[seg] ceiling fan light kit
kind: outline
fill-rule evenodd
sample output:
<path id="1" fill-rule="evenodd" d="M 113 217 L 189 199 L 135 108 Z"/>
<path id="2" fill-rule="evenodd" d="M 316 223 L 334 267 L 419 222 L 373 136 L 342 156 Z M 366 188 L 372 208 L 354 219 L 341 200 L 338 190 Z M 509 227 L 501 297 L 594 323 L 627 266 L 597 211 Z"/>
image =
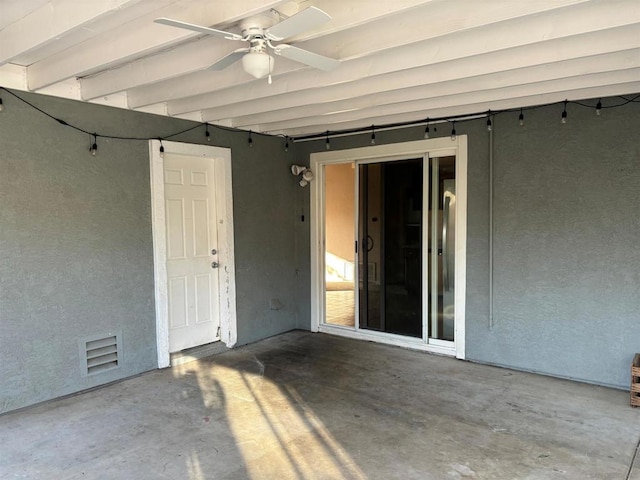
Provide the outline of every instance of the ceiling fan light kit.
<path id="1" fill-rule="evenodd" d="M 341 63 L 337 60 L 287 44 L 272 44 L 284 39 L 314 28 L 330 20 L 331 16 L 316 7 L 309 7 L 278 23 L 272 24 L 277 16 L 264 14 L 243 21 L 241 25 L 242 35 L 184 22 L 167 18 L 157 18 L 154 23 L 191 30 L 200 33 L 219 36 L 229 40 L 250 42 L 250 47 L 238 49 L 214 63 L 209 68 L 213 70 L 221 70 L 241 59 L 244 71 L 258 79 L 271 74 L 274 68 L 275 62 L 273 56 L 269 54 L 270 50 L 276 54 L 318 69 L 326 71 L 333 70 Z"/>
<path id="2" fill-rule="evenodd" d="M 242 63 L 244 71 L 258 79 L 272 73 L 274 64 L 274 58 L 265 52 L 250 52 L 242 56 Z"/>

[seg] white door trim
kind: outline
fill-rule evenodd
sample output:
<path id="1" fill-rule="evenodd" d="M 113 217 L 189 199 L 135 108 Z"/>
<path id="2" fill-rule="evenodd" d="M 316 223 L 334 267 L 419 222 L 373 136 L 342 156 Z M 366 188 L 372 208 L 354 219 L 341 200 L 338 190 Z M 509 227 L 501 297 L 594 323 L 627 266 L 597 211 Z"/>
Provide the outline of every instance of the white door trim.
<path id="1" fill-rule="evenodd" d="M 163 141 L 164 153 L 180 154 L 210 158 L 214 162 L 215 174 L 215 191 L 217 207 L 218 229 L 218 258 L 221 267 L 219 271 L 220 311 L 220 337 L 227 347 L 232 347 L 237 340 L 236 298 L 233 224 L 232 182 L 231 171 L 231 150 L 227 148 Z M 165 197 L 164 188 L 164 161 L 160 154 L 160 140 L 149 140 L 153 244 L 157 350 L 158 368 L 170 367 L 169 336 L 168 289 L 166 259 L 167 258 Z"/>
<path id="2" fill-rule="evenodd" d="M 467 135 L 459 135 L 453 140 L 447 137 L 410 142 L 314 153 L 310 157 L 310 167 L 317 179 L 311 183 L 310 227 L 311 275 L 311 330 L 370 340 L 455 356 L 464 360 L 466 353 L 465 328 L 466 280 L 467 164 Z M 431 340 L 429 345 L 411 338 L 328 325 L 321 323 L 325 313 L 323 283 L 321 277 L 324 273 L 323 243 L 324 193 L 324 171 L 321 166 L 334 163 L 365 162 L 422 157 L 430 157 L 456 155 L 456 192 L 459 211 L 456 216 L 455 265 L 456 280 L 455 285 L 455 309 L 456 315 L 454 348 L 446 347 L 452 342 L 442 342 Z"/>

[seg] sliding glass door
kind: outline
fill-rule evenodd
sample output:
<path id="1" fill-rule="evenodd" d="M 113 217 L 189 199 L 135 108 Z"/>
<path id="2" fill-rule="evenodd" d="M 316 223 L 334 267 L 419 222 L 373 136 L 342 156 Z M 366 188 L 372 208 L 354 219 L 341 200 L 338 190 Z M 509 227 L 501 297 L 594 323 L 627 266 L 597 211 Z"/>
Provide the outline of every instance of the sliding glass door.
<path id="1" fill-rule="evenodd" d="M 421 251 L 423 210 L 422 206 L 423 190 L 422 179 L 423 159 L 419 158 L 392 162 L 366 163 L 359 165 L 358 240 L 357 248 L 358 272 L 359 328 L 421 338 L 423 334 L 422 303 Z"/>
<path id="2" fill-rule="evenodd" d="M 428 311 L 429 337 L 433 339 L 448 341 L 454 341 L 455 323 L 455 246 L 456 204 L 455 183 L 456 160 L 454 156 L 431 159 L 429 167 L 429 180 L 431 189 L 428 214 L 429 227 L 428 250 L 429 254 L 428 271 L 429 280 L 428 291 L 429 307 Z"/>
<path id="3" fill-rule="evenodd" d="M 321 201 L 319 230 L 321 237 L 315 236 L 322 260 L 317 263 L 321 290 L 319 330 L 368 339 L 389 339 L 387 343 L 406 344 L 444 353 L 458 354 L 456 345 L 465 340 L 457 338 L 461 331 L 457 325 L 464 312 L 463 294 L 464 290 L 464 257 L 460 266 L 459 254 L 464 251 L 464 238 L 458 238 L 465 222 L 464 202 L 459 200 L 460 187 L 458 177 L 460 167 L 457 149 L 449 147 L 437 152 L 428 151 L 421 155 L 373 159 L 363 156 L 353 159 L 334 159 L 314 166 L 319 173 L 316 198 Z M 445 146 L 444 140 L 437 141 Z"/>

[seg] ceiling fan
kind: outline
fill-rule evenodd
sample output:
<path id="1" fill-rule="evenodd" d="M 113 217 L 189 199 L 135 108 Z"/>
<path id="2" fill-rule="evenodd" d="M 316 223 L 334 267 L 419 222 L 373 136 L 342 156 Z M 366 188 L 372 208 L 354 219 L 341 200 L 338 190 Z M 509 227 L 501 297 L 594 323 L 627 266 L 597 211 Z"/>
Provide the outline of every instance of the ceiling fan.
<path id="1" fill-rule="evenodd" d="M 271 75 L 274 65 L 274 60 L 269 51 L 276 54 L 321 70 L 329 71 L 335 68 L 341 63 L 337 60 L 321 55 L 287 44 L 279 44 L 275 45 L 271 42 L 277 42 L 316 27 L 332 19 L 328 14 L 316 7 L 308 7 L 298 13 L 279 22 L 280 14 L 275 10 L 244 20 L 240 25 L 242 34 L 233 33 L 171 19 L 167 18 L 159 18 L 153 21 L 160 24 L 186 29 L 202 33 L 219 36 L 229 40 L 249 42 L 250 46 L 238 49 L 222 58 L 208 68 L 215 70 L 221 70 L 241 59 L 245 71 L 258 79 L 268 75 L 271 84 Z"/>

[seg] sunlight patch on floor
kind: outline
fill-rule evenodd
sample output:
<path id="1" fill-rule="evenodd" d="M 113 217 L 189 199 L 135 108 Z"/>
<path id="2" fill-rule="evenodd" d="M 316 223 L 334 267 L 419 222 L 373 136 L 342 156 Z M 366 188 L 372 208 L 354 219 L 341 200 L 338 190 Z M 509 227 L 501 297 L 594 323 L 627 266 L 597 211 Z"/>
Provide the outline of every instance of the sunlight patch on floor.
<path id="1" fill-rule="evenodd" d="M 282 387 L 264 377 L 264 365 L 254 356 L 254 362 L 243 366 L 243 370 L 202 362 L 193 362 L 175 367 L 175 376 L 196 375 L 201 392 L 204 405 L 209 408 L 224 408 L 231 433 L 235 438 L 236 445 L 244 460 L 246 470 L 252 479 L 277 478 L 281 479 L 300 478 L 365 479 L 366 476 L 295 389 L 290 387 Z M 196 457 L 187 459 L 190 480 L 200 480 L 201 476 Z"/>

